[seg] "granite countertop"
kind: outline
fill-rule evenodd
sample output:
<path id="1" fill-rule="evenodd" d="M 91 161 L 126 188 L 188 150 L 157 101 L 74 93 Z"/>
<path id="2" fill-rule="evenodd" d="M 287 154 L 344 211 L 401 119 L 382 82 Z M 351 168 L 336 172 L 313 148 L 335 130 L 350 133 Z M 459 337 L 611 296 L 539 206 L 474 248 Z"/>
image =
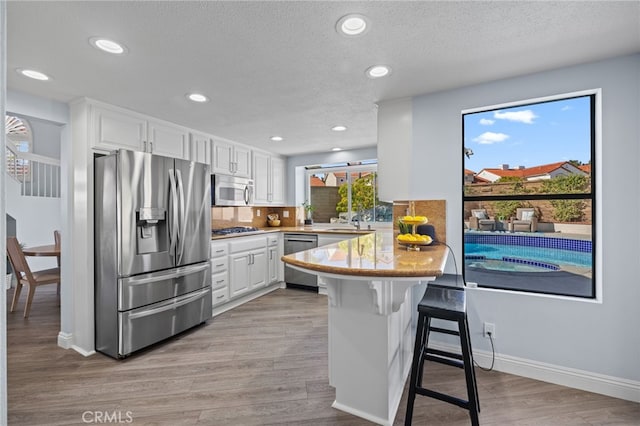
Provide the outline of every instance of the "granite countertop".
<path id="1" fill-rule="evenodd" d="M 430 277 L 442 275 L 447 257 L 447 246 L 437 244 L 421 247 L 421 251 L 407 251 L 406 247 L 398 244 L 392 230 L 369 233 L 336 243 L 284 256 L 281 258 L 285 263 L 314 271 L 340 275 L 347 275 L 365 277 Z"/>
<path id="2" fill-rule="evenodd" d="M 352 228 L 323 228 L 305 227 L 299 226 L 301 227 L 271 227 L 259 228 L 259 230 L 251 232 L 241 232 L 224 235 L 212 235 L 210 240 L 217 240 L 247 236 L 261 235 L 267 233 L 283 232 L 302 233 L 309 233 L 318 234 L 322 233 L 327 234 L 353 234 L 354 236 L 370 234 L 376 231 L 372 230 L 364 229 L 359 230 Z"/>

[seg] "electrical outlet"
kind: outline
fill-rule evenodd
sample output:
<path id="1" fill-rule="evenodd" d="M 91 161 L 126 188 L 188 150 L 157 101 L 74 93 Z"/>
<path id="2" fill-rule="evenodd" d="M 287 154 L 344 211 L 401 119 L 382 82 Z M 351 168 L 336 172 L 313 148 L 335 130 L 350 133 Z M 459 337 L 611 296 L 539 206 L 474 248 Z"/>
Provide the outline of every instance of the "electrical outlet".
<path id="1" fill-rule="evenodd" d="M 257 209 L 256 212 L 257 217 L 260 217 L 261 215 L 261 210 L 259 209 Z"/>
<path id="2" fill-rule="evenodd" d="M 489 333 L 494 340 L 496 338 L 495 329 L 495 324 L 486 322 L 484 322 L 483 327 L 483 336 L 485 337 L 489 337 Z"/>
<path id="3" fill-rule="evenodd" d="M 283 213 L 283 218 L 288 218 L 289 216 L 289 212 L 288 210 L 284 210 Z"/>

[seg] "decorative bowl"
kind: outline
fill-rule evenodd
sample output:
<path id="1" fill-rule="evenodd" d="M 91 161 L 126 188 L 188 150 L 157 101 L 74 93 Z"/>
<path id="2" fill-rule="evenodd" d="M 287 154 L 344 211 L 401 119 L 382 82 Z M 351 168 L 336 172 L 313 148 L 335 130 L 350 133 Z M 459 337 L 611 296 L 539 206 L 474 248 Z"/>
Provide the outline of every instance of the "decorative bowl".
<path id="1" fill-rule="evenodd" d="M 268 222 L 269 226 L 273 227 L 277 227 L 280 226 L 281 221 L 278 219 L 274 220 L 268 220 Z"/>

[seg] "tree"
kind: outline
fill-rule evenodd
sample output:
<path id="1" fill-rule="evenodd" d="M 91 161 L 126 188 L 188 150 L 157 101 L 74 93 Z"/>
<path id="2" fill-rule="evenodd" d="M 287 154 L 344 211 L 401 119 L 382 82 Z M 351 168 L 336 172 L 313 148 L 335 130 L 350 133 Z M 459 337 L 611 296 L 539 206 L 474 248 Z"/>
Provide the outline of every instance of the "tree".
<path id="1" fill-rule="evenodd" d="M 543 182 L 542 189 L 545 193 L 584 193 L 588 191 L 590 184 L 590 179 L 588 176 L 573 174 L 560 176 Z M 564 222 L 572 222 L 581 221 L 586 204 L 583 200 L 551 200 L 550 203 L 554 209 L 554 219 Z"/>
<path id="2" fill-rule="evenodd" d="M 375 173 L 369 173 L 354 180 L 351 185 L 351 194 L 352 208 L 359 211 L 372 209 L 378 203 L 378 199 L 375 196 Z M 338 191 L 341 198 L 336 207 L 336 212 L 347 212 L 348 208 L 348 184 L 346 183 L 340 186 Z"/>

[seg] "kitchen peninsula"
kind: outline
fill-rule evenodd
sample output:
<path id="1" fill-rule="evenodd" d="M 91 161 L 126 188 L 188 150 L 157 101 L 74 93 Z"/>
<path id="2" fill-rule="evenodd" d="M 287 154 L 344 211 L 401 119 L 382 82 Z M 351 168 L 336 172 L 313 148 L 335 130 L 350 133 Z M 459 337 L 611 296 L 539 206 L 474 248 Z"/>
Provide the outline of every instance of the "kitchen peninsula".
<path id="1" fill-rule="evenodd" d="M 327 284 L 329 319 L 328 327 L 329 339 L 329 383 L 337 390 L 333 407 L 382 425 L 392 425 L 411 366 L 412 352 L 412 317 L 416 309 L 410 289 L 443 274 L 447 253 L 445 245 L 423 246 L 421 251 L 408 251 L 397 243 L 392 231 L 384 231 L 368 234 L 325 246 L 283 256 L 282 260 L 290 266 L 307 272 L 312 271 Z"/>

